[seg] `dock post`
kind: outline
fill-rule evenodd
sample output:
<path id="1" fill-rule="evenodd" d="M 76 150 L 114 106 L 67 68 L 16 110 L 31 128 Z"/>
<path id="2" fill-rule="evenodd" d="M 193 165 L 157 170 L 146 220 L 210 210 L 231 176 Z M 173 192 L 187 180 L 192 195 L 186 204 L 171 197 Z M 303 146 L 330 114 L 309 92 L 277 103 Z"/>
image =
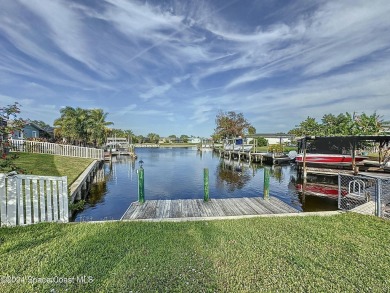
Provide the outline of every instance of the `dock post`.
<path id="1" fill-rule="evenodd" d="M 270 176 L 270 172 L 268 168 L 264 168 L 264 199 L 269 199 L 269 184 Z"/>
<path id="2" fill-rule="evenodd" d="M 204 200 L 205 202 L 209 201 L 209 172 L 208 168 L 204 168 Z"/>
<path id="3" fill-rule="evenodd" d="M 145 202 L 144 185 L 144 170 L 142 166 L 137 170 L 138 176 L 138 199 L 139 203 L 143 203 Z"/>
<path id="4" fill-rule="evenodd" d="M 303 178 L 306 179 L 307 177 L 307 172 L 306 157 L 307 154 L 306 149 L 307 145 L 306 147 L 306 138 L 304 143 L 303 158 L 303 166 L 302 164 L 303 172 Z"/>

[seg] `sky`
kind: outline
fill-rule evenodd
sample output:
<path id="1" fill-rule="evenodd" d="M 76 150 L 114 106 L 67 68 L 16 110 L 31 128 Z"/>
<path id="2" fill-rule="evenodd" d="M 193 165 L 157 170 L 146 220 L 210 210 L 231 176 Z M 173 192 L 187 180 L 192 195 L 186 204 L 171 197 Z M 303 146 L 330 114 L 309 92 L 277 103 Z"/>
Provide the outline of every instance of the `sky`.
<path id="1" fill-rule="evenodd" d="M 372 114 L 375 110 L 385 121 L 390 119 L 390 0 L 338 0 L 334 1 L 312 0 L 215 0 L 163 1 L 84 0 L 0 0 L 0 107 L 17 102 L 22 105 L 21 117 L 44 121 L 51 125 L 58 118 L 62 107 L 100 108 L 108 113 L 107 120 L 114 123 L 113 128 L 130 129 L 137 135 L 146 135 L 152 132 L 164 136 L 182 134 L 207 137 L 214 132 L 216 115 L 221 111 L 234 111 L 242 114 L 261 133 L 287 132 L 309 116 L 320 122 L 323 115 L 350 112 Z"/>

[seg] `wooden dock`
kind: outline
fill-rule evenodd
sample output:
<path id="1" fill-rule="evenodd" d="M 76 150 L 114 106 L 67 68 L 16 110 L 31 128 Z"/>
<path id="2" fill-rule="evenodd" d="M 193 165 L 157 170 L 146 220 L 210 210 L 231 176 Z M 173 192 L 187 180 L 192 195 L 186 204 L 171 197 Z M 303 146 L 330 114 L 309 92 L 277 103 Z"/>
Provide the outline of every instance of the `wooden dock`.
<path id="1" fill-rule="evenodd" d="M 285 163 L 290 163 L 292 160 L 288 156 L 284 154 L 266 153 L 257 152 L 245 151 L 238 151 L 218 149 L 214 149 L 214 151 L 219 152 L 219 156 L 222 157 L 230 159 L 234 159 L 240 161 L 242 160 L 252 162 L 259 163 L 263 163 L 263 162 L 277 165 Z"/>
<path id="2" fill-rule="evenodd" d="M 120 220 L 129 220 L 152 219 L 156 220 L 169 219 L 181 219 L 185 220 L 194 219 L 200 219 L 223 218 L 272 214 L 299 213 L 299 211 L 280 200 L 274 197 L 270 196 L 269 200 L 258 197 L 252 198 L 246 198 L 210 199 L 207 203 L 200 199 L 164 200 L 149 200 L 142 204 L 137 202 L 133 202 Z"/>

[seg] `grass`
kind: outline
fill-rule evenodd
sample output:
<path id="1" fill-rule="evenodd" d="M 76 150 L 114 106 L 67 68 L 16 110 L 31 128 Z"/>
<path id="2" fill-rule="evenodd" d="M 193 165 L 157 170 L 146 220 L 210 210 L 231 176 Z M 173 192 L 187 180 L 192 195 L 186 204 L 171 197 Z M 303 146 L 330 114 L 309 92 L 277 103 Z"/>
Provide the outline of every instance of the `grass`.
<path id="1" fill-rule="evenodd" d="M 68 185 L 70 186 L 78 177 L 88 166 L 94 159 L 75 158 L 71 157 L 57 156 L 44 154 L 22 153 L 18 153 L 19 158 L 14 162 L 17 166 L 25 170 L 26 170 L 26 174 L 40 175 L 47 176 L 68 176 Z"/>
<path id="2" fill-rule="evenodd" d="M 330 217 L 308 216 L 304 217 L 258 218 L 235 220 L 172 223 L 166 222 L 117 222 L 61 224 L 39 224 L 30 226 L 0 229 L 0 292 L 204 292 L 388 292 L 390 285 L 390 222 L 374 217 L 348 213 Z M 40 278 L 41 283 L 33 283 L 31 277 Z M 14 278 L 14 282 L 7 283 L 7 277 Z"/>

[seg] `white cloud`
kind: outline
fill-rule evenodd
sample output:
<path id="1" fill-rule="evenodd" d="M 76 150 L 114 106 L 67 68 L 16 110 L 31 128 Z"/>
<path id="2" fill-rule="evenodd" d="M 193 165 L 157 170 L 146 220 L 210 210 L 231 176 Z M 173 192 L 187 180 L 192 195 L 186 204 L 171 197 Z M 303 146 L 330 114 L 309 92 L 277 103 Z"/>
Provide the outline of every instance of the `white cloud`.
<path id="1" fill-rule="evenodd" d="M 160 97 L 167 92 L 173 87 L 178 84 L 190 78 L 189 74 L 186 75 L 181 77 L 174 77 L 171 83 L 167 83 L 162 85 L 152 86 L 152 88 L 144 93 L 140 95 L 141 99 L 148 100 L 154 97 Z"/>
<path id="2" fill-rule="evenodd" d="M 117 116 L 121 116 L 129 114 L 129 113 L 134 111 L 137 107 L 137 105 L 135 104 L 131 104 L 127 106 L 118 111 L 115 112 L 116 117 Z"/>
<path id="3" fill-rule="evenodd" d="M 147 127 L 153 118 L 165 121 L 156 127 L 174 129 L 191 125 L 195 130 L 212 132 L 213 120 L 218 110 L 242 112 L 263 127 L 275 128 L 297 123 L 308 115 L 320 117 L 325 113 L 334 112 L 379 110 L 387 115 L 389 91 L 390 23 L 388 19 L 390 6 L 387 0 L 363 1 L 295 1 L 280 8 L 272 1 L 250 1 L 239 9 L 229 9 L 241 5 L 239 1 L 228 1 L 218 7 L 215 1 L 141 1 L 107 0 L 94 3 L 53 0 L 22 0 L 18 1 L 3 1 L 0 13 L 0 66 L 1 103 L 16 95 L 31 102 L 31 114 L 50 115 L 39 111 L 39 105 L 62 105 L 103 108 L 122 125 L 135 128 L 140 121 Z"/>

